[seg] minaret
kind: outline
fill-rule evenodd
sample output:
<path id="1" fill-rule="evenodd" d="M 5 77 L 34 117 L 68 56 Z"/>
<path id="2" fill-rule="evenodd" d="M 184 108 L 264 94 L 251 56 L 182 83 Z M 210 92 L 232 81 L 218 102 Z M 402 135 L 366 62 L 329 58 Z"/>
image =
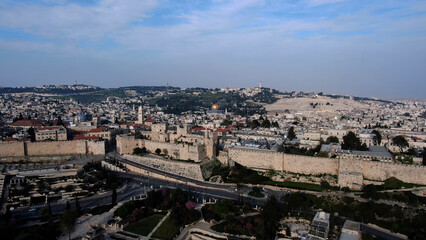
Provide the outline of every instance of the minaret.
<path id="1" fill-rule="evenodd" d="M 143 110 L 142 106 L 139 106 L 138 111 L 138 119 L 137 123 L 142 124 L 144 124 L 143 114 Z"/>
<path id="2" fill-rule="evenodd" d="M 260 81 L 259 88 L 262 89 L 262 81 Z"/>

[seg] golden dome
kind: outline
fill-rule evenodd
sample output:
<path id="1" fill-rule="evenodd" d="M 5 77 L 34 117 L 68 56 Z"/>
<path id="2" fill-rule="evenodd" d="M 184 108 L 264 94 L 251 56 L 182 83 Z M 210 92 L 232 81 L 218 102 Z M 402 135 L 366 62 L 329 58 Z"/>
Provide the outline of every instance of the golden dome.
<path id="1" fill-rule="evenodd" d="M 212 106 L 212 110 L 213 108 L 214 110 L 219 109 L 219 105 L 217 104 L 213 104 Z"/>

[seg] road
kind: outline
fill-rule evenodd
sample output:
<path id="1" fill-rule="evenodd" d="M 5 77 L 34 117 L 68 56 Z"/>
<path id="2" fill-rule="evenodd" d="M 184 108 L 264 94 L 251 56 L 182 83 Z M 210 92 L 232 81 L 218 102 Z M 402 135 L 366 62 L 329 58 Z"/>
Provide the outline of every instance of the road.
<path id="1" fill-rule="evenodd" d="M 114 158 L 119 161 L 139 168 L 150 172 L 155 173 L 162 175 L 166 178 L 182 181 L 188 182 L 201 187 L 210 188 L 226 190 L 230 188 L 236 188 L 235 184 L 224 184 L 214 183 L 196 180 L 178 175 L 167 172 L 129 160 L 125 158 L 120 155 L 114 155 Z M 320 196 L 327 196 L 348 197 L 352 198 L 357 201 L 366 202 L 372 199 L 366 199 L 355 195 L 342 192 L 318 192 L 302 190 L 297 190 L 284 188 L 280 188 L 267 185 L 258 185 L 266 190 L 269 196 L 274 195 L 278 200 L 284 195 L 292 191 L 303 192 L 309 194 Z M 396 205 L 404 208 L 408 208 L 421 209 L 426 210 L 426 206 L 421 206 L 415 207 L 408 205 L 404 203 L 386 200 L 378 200 L 374 202 L 392 206 Z M 242 189 L 243 192 L 248 191 L 247 187 Z M 253 186 L 248 184 L 245 186 Z"/>
<path id="2" fill-rule="evenodd" d="M 144 195 L 147 191 L 164 187 L 173 188 L 181 188 L 182 190 L 187 191 L 199 202 L 206 201 L 210 201 L 226 199 L 237 200 L 239 195 L 250 190 L 250 188 L 245 187 L 239 191 L 235 191 L 235 186 L 221 186 L 219 189 L 205 188 L 212 185 L 207 183 L 200 186 L 195 186 L 184 183 L 173 182 L 166 180 L 143 176 L 131 173 L 123 173 L 113 172 L 113 174 L 123 179 L 125 183 L 123 187 L 117 190 L 117 201 L 126 201 L 134 197 Z M 98 206 L 109 204 L 112 201 L 111 192 L 100 195 L 96 195 L 89 198 L 79 199 L 79 203 L 82 209 L 92 208 Z M 14 216 L 18 216 L 21 218 L 34 218 L 38 217 L 40 208 L 47 207 L 47 205 L 30 206 L 13 210 Z M 51 203 L 52 214 L 59 214 L 65 211 L 66 203 L 64 202 Z M 245 201 L 250 202 L 254 205 L 262 205 L 267 199 L 255 199 L 243 196 Z M 76 206 L 73 198 L 70 202 L 72 207 Z"/>

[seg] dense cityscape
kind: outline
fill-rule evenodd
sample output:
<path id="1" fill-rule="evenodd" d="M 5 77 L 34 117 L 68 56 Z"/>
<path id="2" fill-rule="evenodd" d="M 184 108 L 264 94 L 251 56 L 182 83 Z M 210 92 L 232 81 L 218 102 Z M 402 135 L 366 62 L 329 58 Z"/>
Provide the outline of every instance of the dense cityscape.
<path id="1" fill-rule="evenodd" d="M 85 239 L 253 239 L 400 239 L 425 238 L 426 203 L 425 188 L 426 102 L 410 100 L 386 100 L 308 92 L 285 92 L 263 87 L 261 81 L 258 87 L 219 89 L 139 86 L 111 89 L 82 85 L 0 88 L 1 180 L 2 230 L 8 239 Z"/>

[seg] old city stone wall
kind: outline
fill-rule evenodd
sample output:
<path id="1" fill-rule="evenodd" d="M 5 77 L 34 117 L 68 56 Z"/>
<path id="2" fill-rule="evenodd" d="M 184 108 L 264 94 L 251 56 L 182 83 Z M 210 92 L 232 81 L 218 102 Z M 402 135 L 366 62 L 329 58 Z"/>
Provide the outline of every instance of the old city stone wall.
<path id="1" fill-rule="evenodd" d="M 31 142 L 26 144 L 26 150 L 28 156 L 32 156 L 45 155 L 56 154 L 60 155 L 65 154 L 86 154 L 86 141 L 54 141 L 50 142 Z"/>
<path id="2" fill-rule="evenodd" d="M 88 154 L 101 155 L 105 154 L 105 143 L 102 141 L 92 141 L 79 140 L 75 141 L 63 141 L 41 142 L 24 142 L 8 143 L 0 142 L 0 156 L 8 157 L 29 156 L 57 155 L 82 154 Z"/>
<path id="3" fill-rule="evenodd" d="M 136 139 L 132 136 L 117 136 L 117 151 L 121 154 L 133 154 L 133 149 L 137 147 L 144 147 L 150 152 L 154 153 L 156 149 L 160 149 L 163 153 L 167 152 L 166 156 L 167 155 L 173 158 L 183 160 L 191 160 L 199 162 L 206 158 L 207 154 L 206 147 L 201 144 L 192 144 L 161 142 L 144 139 Z"/>
<path id="4" fill-rule="evenodd" d="M 0 156 L 7 157 L 12 157 L 25 156 L 25 153 L 24 142 L 0 142 Z"/>
<path id="5" fill-rule="evenodd" d="M 405 182 L 413 183 L 418 184 L 426 184 L 426 167 L 417 165 L 410 165 L 400 164 L 386 163 L 374 161 L 362 160 L 349 159 L 341 158 L 339 166 L 339 172 L 361 173 L 364 179 L 383 181 L 391 177 L 395 177 Z"/>
<path id="6" fill-rule="evenodd" d="M 271 169 L 281 171 L 286 171 L 295 173 L 310 174 L 325 174 L 338 175 L 338 181 L 340 186 L 347 186 L 353 188 L 361 188 L 364 182 L 368 180 L 383 181 L 391 177 L 395 177 L 405 182 L 419 184 L 426 184 L 426 167 L 417 165 L 409 165 L 379 162 L 375 161 L 343 158 L 324 158 L 294 155 L 280 153 L 270 150 L 250 149 L 244 148 L 232 147 L 228 149 L 228 156 L 225 154 L 220 155 L 221 162 L 225 163 L 229 160 L 250 168 L 257 169 Z"/>
<path id="7" fill-rule="evenodd" d="M 284 171 L 307 174 L 325 174 L 338 175 L 338 159 L 304 156 L 296 155 L 284 154 Z"/>
<path id="8" fill-rule="evenodd" d="M 104 155 L 105 153 L 105 141 L 87 141 L 87 152 L 94 155 Z"/>
<path id="9" fill-rule="evenodd" d="M 204 146 L 200 144 L 188 145 L 190 144 L 177 144 L 165 142 L 159 142 L 148 140 L 144 140 L 144 145 L 148 151 L 153 152 L 158 148 L 164 153 L 164 150 L 167 150 L 167 155 L 168 155 L 176 159 L 187 160 L 192 160 L 198 162 L 202 161 L 206 156 L 206 151 Z"/>
<path id="10" fill-rule="evenodd" d="M 131 154 L 133 153 L 133 149 L 138 147 L 140 148 L 144 147 L 144 141 L 141 139 L 135 139 L 134 136 L 128 136 L 123 135 L 119 136 L 116 136 L 116 140 L 117 152 L 121 154 Z"/>
<path id="11" fill-rule="evenodd" d="M 284 165 L 283 154 L 272 150 L 239 148 L 233 147 L 228 149 L 229 159 L 244 166 L 251 168 L 258 169 L 271 169 L 279 171 L 284 171 Z"/>
<path id="12" fill-rule="evenodd" d="M 151 167 L 155 168 L 172 173 L 178 175 L 198 180 L 203 180 L 202 172 L 201 169 L 200 164 L 187 162 L 170 160 L 158 158 L 145 157 L 132 155 L 124 155 L 123 157 L 129 160 Z"/>
<path id="13" fill-rule="evenodd" d="M 338 171 L 338 159 L 323 158 L 304 156 L 284 154 L 272 150 L 258 149 L 250 149 L 244 148 L 232 147 L 228 149 L 229 159 L 246 167 L 257 169 L 270 169 L 280 171 L 287 171 L 296 173 L 311 174 L 328 174 L 337 175 Z"/>

